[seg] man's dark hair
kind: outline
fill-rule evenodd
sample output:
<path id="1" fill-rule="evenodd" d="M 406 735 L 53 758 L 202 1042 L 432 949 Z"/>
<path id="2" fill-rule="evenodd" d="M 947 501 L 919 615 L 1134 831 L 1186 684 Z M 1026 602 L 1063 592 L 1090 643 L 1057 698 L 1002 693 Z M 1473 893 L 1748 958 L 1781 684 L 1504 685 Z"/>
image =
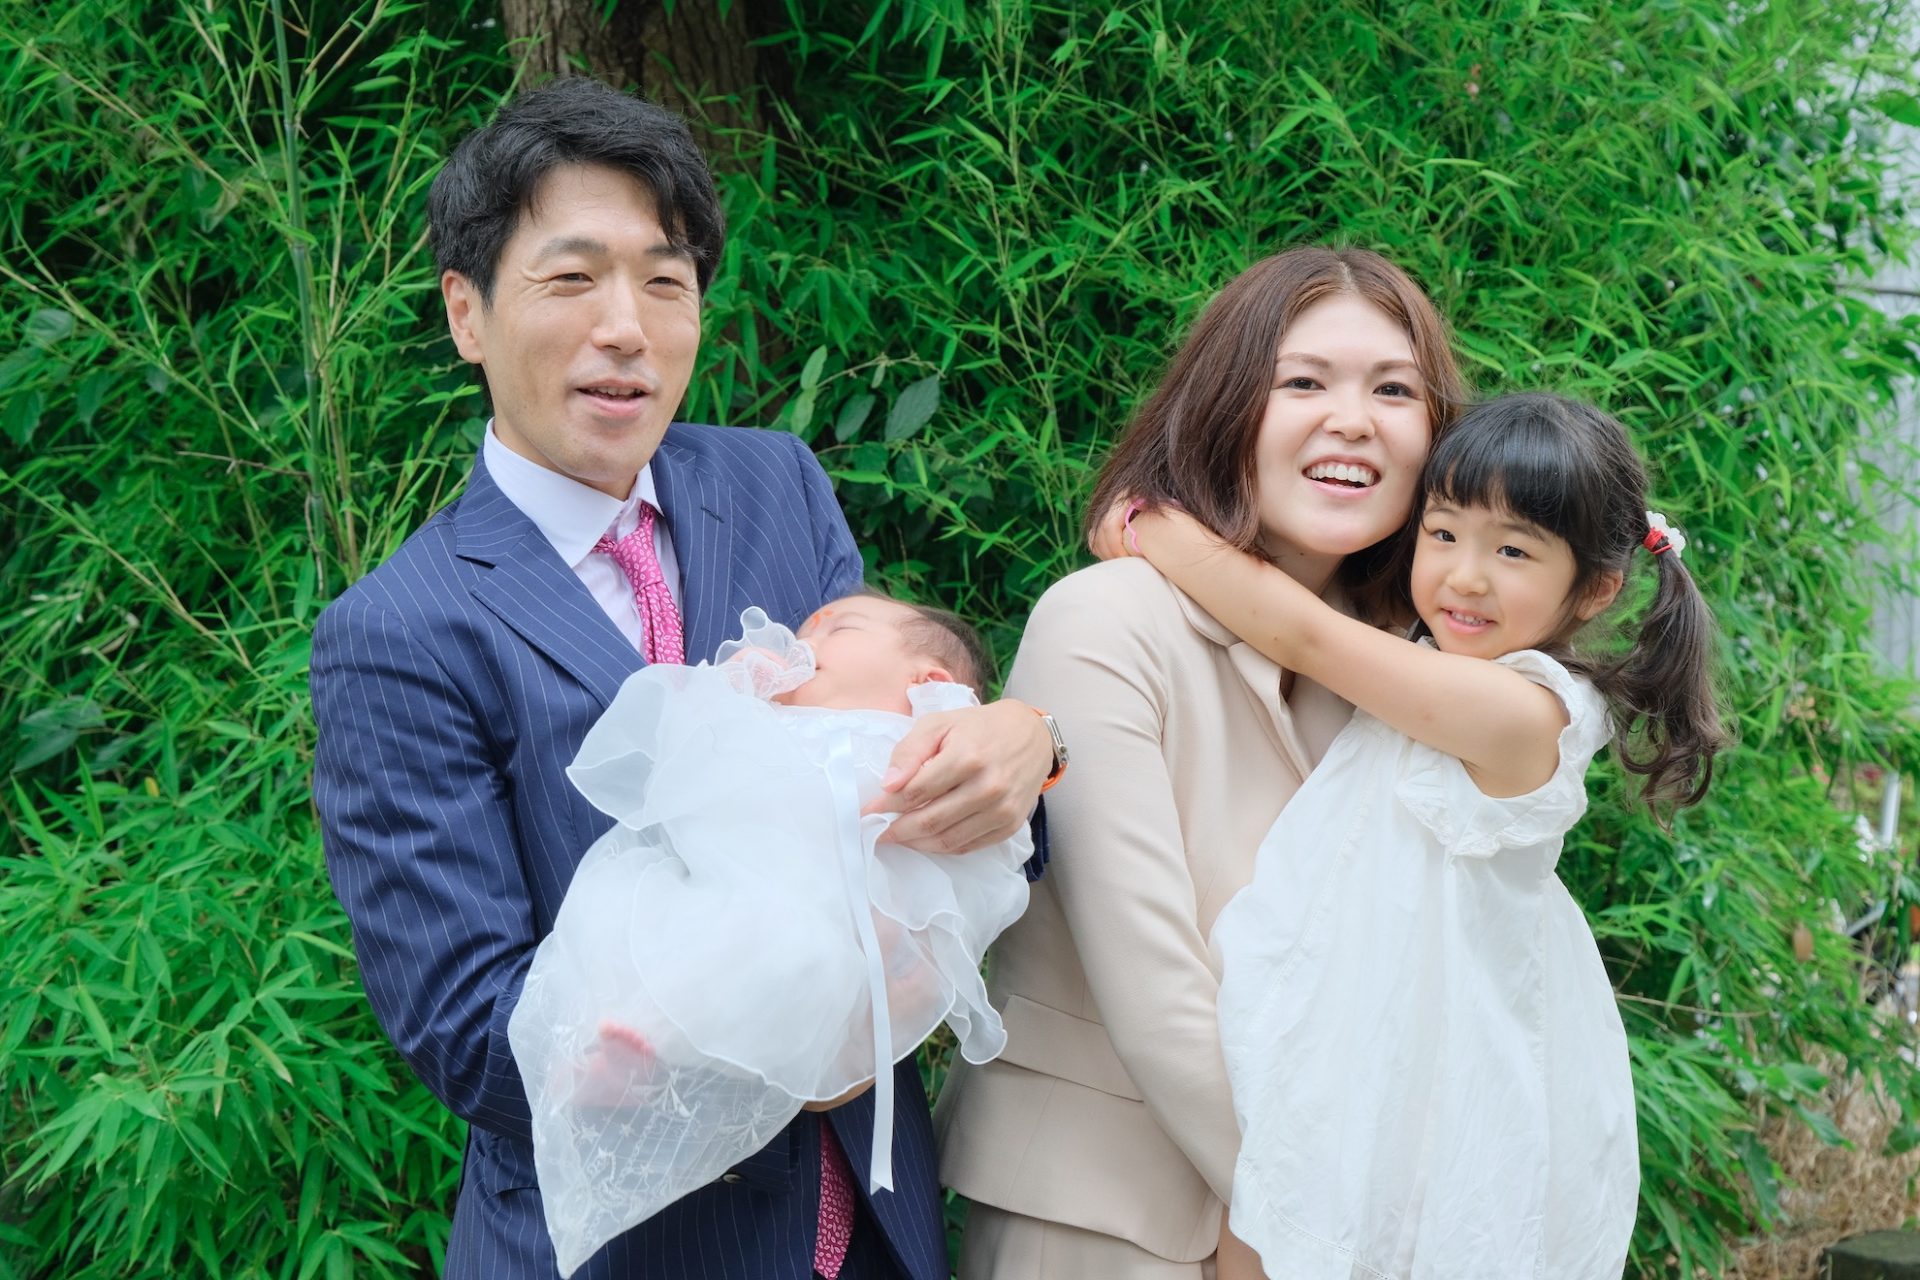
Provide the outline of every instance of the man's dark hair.
<path id="1" fill-rule="evenodd" d="M 706 162 L 684 121 L 674 113 L 586 77 L 562 79 L 516 96 L 488 124 L 463 137 L 432 184 L 428 202 L 431 245 L 439 271 L 455 271 L 471 282 L 489 306 L 501 253 L 523 216 L 530 211 L 541 181 L 555 168 L 571 165 L 598 165 L 630 175 L 650 193 L 668 243 L 692 257 L 701 293 L 705 293 L 723 246 L 724 219 Z"/>

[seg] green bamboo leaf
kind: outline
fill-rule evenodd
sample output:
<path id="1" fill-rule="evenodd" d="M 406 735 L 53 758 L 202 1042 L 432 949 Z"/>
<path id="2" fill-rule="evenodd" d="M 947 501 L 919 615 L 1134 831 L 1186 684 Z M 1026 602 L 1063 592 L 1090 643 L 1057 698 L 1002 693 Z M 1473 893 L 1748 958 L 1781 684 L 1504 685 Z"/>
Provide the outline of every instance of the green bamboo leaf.
<path id="1" fill-rule="evenodd" d="M 813 350 L 803 368 L 800 379 L 800 385 L 803 390 L 812 390 L 819 385 L 827 356 L 827 350 L 823 345 Z"/>
<path id="2" fill-rule="evenodd" d="M 938 407 L 940 398 L 940 377 L 936 374 L 919 379 L 905 388 L 890 407 L 882 437 L 889 442 L 899 442 L 917 434 L 933 417 Z"/>
<path id="3" fill-rule="evenodd" d="M 870 393 L 860 392 L 850 397 L 844 402 L 836 419 L 833 435 L 837 443 L 846 443 L 853 440 L 877 403 L 877 398 Z"/>

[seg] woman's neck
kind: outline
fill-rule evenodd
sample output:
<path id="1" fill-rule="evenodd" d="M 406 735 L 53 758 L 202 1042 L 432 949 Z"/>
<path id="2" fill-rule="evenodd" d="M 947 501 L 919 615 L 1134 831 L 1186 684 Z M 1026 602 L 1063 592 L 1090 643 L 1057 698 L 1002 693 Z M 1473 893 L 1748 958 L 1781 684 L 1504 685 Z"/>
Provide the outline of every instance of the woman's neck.
<path id="1" fill-rule="evenodd" d="M 1343 558 L 1337 555 L 1301 551 L 1278 541 L 1269 539 L 1262 542 L 1261 549 L 1270 562 L 1317 595 L 1324 596 Z"/>

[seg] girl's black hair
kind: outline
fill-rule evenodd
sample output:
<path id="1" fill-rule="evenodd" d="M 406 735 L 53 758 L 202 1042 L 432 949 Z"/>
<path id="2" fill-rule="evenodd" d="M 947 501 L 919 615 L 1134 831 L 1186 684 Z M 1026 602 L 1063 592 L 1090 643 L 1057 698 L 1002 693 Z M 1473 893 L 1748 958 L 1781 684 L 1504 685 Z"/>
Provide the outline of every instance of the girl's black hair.
<path id="1" fill-rule="evenodd" d="M 1677 551 L 1650 556 L 1658 580 L 1634 643 L 1622 654 L 1604 657 L 1574 653 L 1570 643 L 1584 624 L 1575 610 L 1612 573 L 1625 582 L 1648 533 L 1646 471 L 1622 424 L 1594 407 L 1548 393 L 1505 395 L 1468 410 L 1433 449 L 1395 571 L 1405 583 L 1425 506 L 1430 502 L 1501 509 L 1562 539 L 1572 551 L 1577 570 L 1562 627 L 1542 646 L 1590 678 L 1611 706 L 1616 730 L 1615 751 L 1626 770 L 1646 777 L 1642 796 L 1651 806 L 1690 805 L 1702 798 L 1712 778 L 1714 754 L 1726 744 L 1711 678 L 1712 616 Z M 1645 745 L 1640 754 L 1632 746 L 1637 735 Z"/>

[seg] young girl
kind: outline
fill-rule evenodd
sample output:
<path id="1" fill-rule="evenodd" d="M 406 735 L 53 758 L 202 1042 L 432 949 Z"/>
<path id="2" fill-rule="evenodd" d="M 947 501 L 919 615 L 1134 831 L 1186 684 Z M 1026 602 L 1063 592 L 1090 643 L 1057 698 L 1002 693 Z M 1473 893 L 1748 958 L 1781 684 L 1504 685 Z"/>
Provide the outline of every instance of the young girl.
<path id="1" fill-rule="evenodd" d="M 1626 1042 L 1604 967 L 1580 911 L 1553 873 L 1564 835 L 1586 809 L 1585 768 L 1607 739 L 1653 803 L 1698 801 L 1722 741 L 1708 671 L 1711 619 L 1680 557 L 1685 540 L 1645 507 L 1646 475 L 1621 426 L 1597 410 L 1555 396 L 1509 395 L 1468 412 L 1430 454 L 1401 565 L 1423 638 L 1414 645 L 1337 612 L 1281 571 L 1225 546 L 1194 520 L 1174 510 L 1133 514 L 1120 538 L 1259 652 L 1347 697 L 1358 709 L 1262 845 L 1253 881 L 1221 912 L 1211 937 L 1225 967 L 1218 1006 L 1223 1047 L 1243 1137 L 1219 1273 L 1307 1280 L 1400 1277 L 1428 1280 L 1618 1280 L 1635 1217 L 1638 1167 Z M 1614 601 L 1639 551 L 1650 557 L 1658 583 L 1638 636 L 1624 655 L 1602 658 L 1574 647 L 1575 636 Z"/>
<path id="2" fill-rule="evenodd" d="M 762 1149 L 807 1104 L 833 1102 L 872 1083 L 877 1095 L 870 1166 L 874 1186 L 889 1188 L 893 1067 L 946 1020 L 964 1057 L 979 1062 L 998 1054 L 1006 1038 L 979 974 L 985 948 L 1027 905 L 1028 833 L 960 857 L 877 843 L 891 819 L 863 814 L 913 716 L 975 705 L 987 658 L 972 630 L 952 615 L 865 593 L 829 603 L 795 634 L 752 609 L 716 664 L 648 666 L 631 677 L 584 740 L 568 776 L 616 825 L 585 854 L 509 1020 L 509 1038 L 531 1104 L 536 1168 L 560 1273 L 569 1274 L 606 1242 Z"/>

